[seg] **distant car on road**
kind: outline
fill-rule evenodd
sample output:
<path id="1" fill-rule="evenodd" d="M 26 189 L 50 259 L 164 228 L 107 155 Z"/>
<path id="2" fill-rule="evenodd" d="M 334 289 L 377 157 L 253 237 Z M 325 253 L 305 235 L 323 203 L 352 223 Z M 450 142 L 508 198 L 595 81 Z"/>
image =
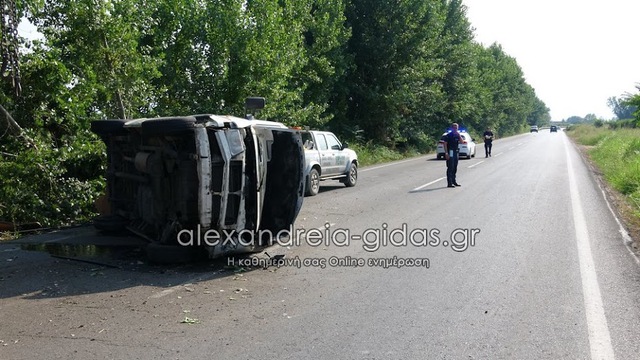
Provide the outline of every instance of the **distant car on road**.
<path id="1" fill-rule="evenodd" d="M 536 125 L 532 125 L 530 129 L 531 134 L 533 132 L 539 133 L 538 132 L 538 126 Z"/>
<path id="2" fill-rule="evenodd" d="M 460 136 L 464 139 L 466 143 L 459 143 L 459 158 L 465 157 L 468 159 L 470 159 L 476 155 L 476 148 L 475 139 L 472 138 L 470 134 L 465 131 L 460 131 Z M 436 154 L 438 159 L 443 159 L 445 154 L 443 141 L 440 140 L 437 145 Z M 442 135 L 444 136 L 449 132 L 446 132 Z"/>
<path id="3" fill-rule="evenodd" d="M 550 127 L 550 132 L 557 132 L 557 126 L 553 125 Z"/>

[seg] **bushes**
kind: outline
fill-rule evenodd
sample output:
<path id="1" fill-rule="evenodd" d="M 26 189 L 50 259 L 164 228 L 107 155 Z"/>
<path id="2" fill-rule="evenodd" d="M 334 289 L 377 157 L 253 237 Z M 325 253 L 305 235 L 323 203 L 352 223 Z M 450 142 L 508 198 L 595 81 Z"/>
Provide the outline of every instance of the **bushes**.
<path id="1" fill-rule="evenodd" d="M 5 136 L 0 143 L 0 220 L 22 223 L 37 222 L 46 227 L 54 227 L 87 221 L 95 215 L 94 202 L 104 188 L 104 169 L 103 164 L 107 161 L 104 145 L 97 137 L 86 131 L 72 137 L 62 139 L 56 143 L 51 138 L 39 134 L 29 133 L 29 137 L 33 140 L 33 144 L 27 145 L 20 139 Z"/>
<path id="2" fill-rule="evenodd" d="M 357 153 L 360 166 L 365 166 L 374 164 L 402 159 L 414 155 L 418 155 L 417 151 L 409 149 L 402 153 L 381 145 L 374 145 L 373 143 L 369 142 L 365 144 L 349 144 L 349 147 L 353 149 Z"/>
<path id="3" fill-rule="evenodd" d="M 572 137 L 576 139 L 580 144 L 588 146 L 595 146 L 606 139 L 610 134 L 610 132 L 603 128 L 595 128 L 588 125 L 583 124 L 581 125 L 572 125 L 569 130 Z"/>
<path id="4" fill-rule="evenodd" d="M 609 122 L 609 128 L 613 130 L 625 128 L 638 128 L 636 120 L 631 119 L 627 119 L 625 120 L 620 120 Z"/>

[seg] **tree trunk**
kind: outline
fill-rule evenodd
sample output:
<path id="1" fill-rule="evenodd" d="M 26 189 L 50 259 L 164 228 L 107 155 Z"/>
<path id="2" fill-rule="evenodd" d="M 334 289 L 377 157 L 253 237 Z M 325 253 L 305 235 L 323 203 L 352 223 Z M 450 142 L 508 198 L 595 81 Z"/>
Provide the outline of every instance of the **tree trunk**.
<path id="1" fill-rule="evenodd" d="M 6 127 L 6 131 L 17 137 L 22 137 L 28 145 L 32 147 L 37 149 L 37 147 L 31 138 L 26 135 L 23 130 L 19 125 L 13 118 L 9 112 L 0 104 L 0 113 L 5 116 L 7 126 Z"/>
<path id="2" fill-rule="evenodd" d="M 1 105 L 0 106 L 0 112 L 3 114 L 7 121 L 7 129 L 10 133 L 14 135 L 19 136 L 23 134 L 23 130 L 19 125 L 12 117 L 10 113 Z"/>

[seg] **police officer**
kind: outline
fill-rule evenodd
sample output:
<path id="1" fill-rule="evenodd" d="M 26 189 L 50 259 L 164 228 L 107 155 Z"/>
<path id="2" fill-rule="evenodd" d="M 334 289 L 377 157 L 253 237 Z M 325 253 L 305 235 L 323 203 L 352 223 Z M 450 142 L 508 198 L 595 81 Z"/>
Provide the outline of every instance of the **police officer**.
<path id="1" fill-rule="evenodd" d="M 491 155 L 492 145 L 492 141 L 494 137 L 494 135 L 490 128 L 487 128 L 483 135 L 484 139 L 485 151 L 485 157 L 490 157 Z"/>
<path id="2" fill-rule="evenodd" d="M 461 185 L 456 182 L 456 175 L 457 171 L 459 147 L 459 143 L 465 143 L 465 141 L 460 135 L 458 131 L 458 124 L 453 122 L 452 126 L 452 130 L 442 137 L 442 141 L 444 142 L 445 157 L 447 164 L 447 182 L 449 188 L 453 188 Z"/>

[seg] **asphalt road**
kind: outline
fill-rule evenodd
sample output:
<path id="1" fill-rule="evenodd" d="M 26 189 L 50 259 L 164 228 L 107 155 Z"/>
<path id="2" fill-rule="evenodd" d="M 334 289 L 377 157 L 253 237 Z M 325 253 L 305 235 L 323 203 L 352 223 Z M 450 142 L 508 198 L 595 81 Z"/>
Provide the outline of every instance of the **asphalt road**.
<path id="1" fill-rule="evenodd" d="M 306 198 L 296 225 L 299 233 L 297 244 L 268 248 L 269 256 L 282 255 L 290 262 L 280 267 L 241 267 L 241 258 L 182 266 L 149 266 L 140 253 L 134 250 L 105 252 L 86 257 L 94 263 L 74 261 L 40 252 L 25 251 L 12 244 L 0 245 L 0 359 L 196 359 L 615 359 L 640 359 L 640 261 L 631 253 L 625 236 L 590 171 L 563 132 L 549 134 L 548 130 L 494 141 L 493 157 L 487 159 L 479 146 L 477 158 L 459 161 L 458 188 L 446 188 L 445 162 L 431 156 L 360 169 L 358 186 L 349 189 L 337 182 L 323 182 L 319 195 Z"/>

